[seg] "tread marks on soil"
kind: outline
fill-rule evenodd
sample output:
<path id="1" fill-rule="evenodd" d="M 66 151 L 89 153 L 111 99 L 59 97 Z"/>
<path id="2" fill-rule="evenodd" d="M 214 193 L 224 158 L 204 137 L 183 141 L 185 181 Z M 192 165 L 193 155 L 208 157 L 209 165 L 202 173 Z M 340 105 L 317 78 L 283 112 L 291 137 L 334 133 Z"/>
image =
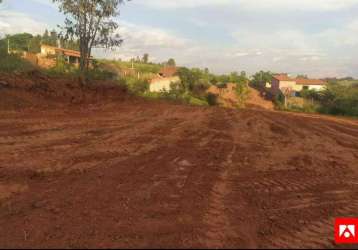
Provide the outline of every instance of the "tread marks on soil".
<path id="1" fill-rule="evenodd" d="M 213 187 L 210 194 L 208 211 L 206 213 L 204 217 L 204 222 L 209 229 L 205 233 L 205 238 L 201 240 L 203 245 L 210 248 L 222 248 L 229 244 L 230 240 L 238 237 L 235 230 L 230 223 L 226 210 L 225 199 L 229 192 L 228 179 L 230 173 L 230 169 L 233 165 L 232 159 L 234 154 L 236 153 L 236 147 L 233 143 L 233 139 L 230 138 L 231 142 L 230 144 L 232 148 L 230 152 L 226 155 L 220 165 L 221 172 L 217 178 L 216 182 Z M 212 116 L 209 123 L 209 128 L 216 130 L 221 130 L 221 124 L 226 123 L 223 127 L 230 129 L 231 128 L 226 110 L 221 110 L 218 116 Z"/>

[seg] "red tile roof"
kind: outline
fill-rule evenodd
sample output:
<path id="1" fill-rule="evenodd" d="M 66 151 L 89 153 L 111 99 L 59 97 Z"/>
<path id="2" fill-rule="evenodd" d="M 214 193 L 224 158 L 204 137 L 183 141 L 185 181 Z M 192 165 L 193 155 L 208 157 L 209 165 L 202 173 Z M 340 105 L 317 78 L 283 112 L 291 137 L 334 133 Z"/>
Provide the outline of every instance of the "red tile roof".
<path id="1" fill-rule="evenodd" d="M 80 58 L 80 53 L 79 51 L 66 49 L 56 47 L 47 45 L 42 45 L 42 47 L 46 47 L 54 50 L 57 52 L 63 53 L 65 55 L 69 56 L 76 57 Z"/>
<path id="2" fill-rule="evenodd" d="M 160 70 L 159 73 L 161 75 L 164 77 L 170 77 L 174 76 L 177 72 L 177 68 L 173 66 L 167 66 L 169 67 L 165 67 Z"/>
<path id="3" fill-rule="evenodd" d="M 310 79 L 300 78 L 296 78 L 298 79 L 294 79 L 296 80 L 296 84 L 301 85 L 325 85 L 328 84 L 324 81 L 319 79 Z"/>
<path id="4" fill-rule="evenodd" d="M 328 84 L 324 81 L 319 79 L 315 79 L 297 78 L 291 78 L 286 74 L 281 74 L 277 75 L 274 75 L 273 77 L 278 80 L 281 81 L 289 81 L 296 82 L 297 85 L 324 85 Z"/>
<path id="5" fill-rule="evenodd" d="M 273 77 L 278 80 L 281 81 L 295 81 L 295 80 L 287 76 L 289 75 L 286 74 L 281 74 L 277 75 L 274 75 Z"/>

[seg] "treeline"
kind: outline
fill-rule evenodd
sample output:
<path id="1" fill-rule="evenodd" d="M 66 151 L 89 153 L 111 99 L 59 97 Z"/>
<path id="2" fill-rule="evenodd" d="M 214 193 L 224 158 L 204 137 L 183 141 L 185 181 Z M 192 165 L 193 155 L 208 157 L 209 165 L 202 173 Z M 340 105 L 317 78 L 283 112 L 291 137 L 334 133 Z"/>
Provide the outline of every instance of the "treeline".
<path id="1" fill-rule="evenodd" d="M 62 48 L 77 50 L 79 49 L 79 42 L 71 40 L 66 40 L 59 38 L 59 34 L 55 31 L 50 31 L 46 30 L 43 35 L 34 35 L 27 33 L 23 33 L 11 35 L 8 35 L 4 38 L 0 40 L 0 54 L 5 55 L 8 51 L 8 49 L 13 52 L 22 52 L 24 51 L 32 53 L 39 53 L 41 50 L 41 44 L 43 44 L 58 47 L 60 44 Z"/>
<path id="2" fill-rule="evenodd" d="M 342 84 L 338 82 L 332 82 L 327 85 L 325 89 L 319 92 L 310 90 L 311 91 L 302 91 L 301 93 L 302 97 L 306 99 L 315 101 L 316 105 L 314 111 L 325 114 L 337 115 L 350 116 L 354 116 L 358 117 L 358 84 Z"/>

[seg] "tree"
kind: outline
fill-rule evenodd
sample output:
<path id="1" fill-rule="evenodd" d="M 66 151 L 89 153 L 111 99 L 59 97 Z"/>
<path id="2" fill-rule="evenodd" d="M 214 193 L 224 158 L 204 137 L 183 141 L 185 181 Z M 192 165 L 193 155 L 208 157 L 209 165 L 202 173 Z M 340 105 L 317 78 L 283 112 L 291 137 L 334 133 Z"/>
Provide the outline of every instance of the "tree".
<path id="1" fill-rule="evenodd" d="M 299 75 L 297 75 L 297 78 L 306 79 L 308 79 L 308 76 L 303 74 Z"/>
<path id="2" fill-rule="evenodd" d="M 149 61 L 149 54 L 146 53 L 144 54 L 142 59 L 143 63 L 148 63 Z"/>
<path id="3" fill-rule="evenodd" d="M 124 0 L 53 0 L 54 3 L 58 3 L 60 12 L 62 12 L 66 15 L 65 24 L 62 28 L 61 36 L 68 40 L 69 38 L 79 40 L 79 47 L 81 56 L 80 61 L 80 69 L 82 73 L 82 81 L 87 73 L 89 67 L 89 63 L 93 47 L 98 47 L 111 48 L 115 46 L 119 46 L 122 42 L 122 40 L 118 35 L 113 36 L 114 31 L 119 27 L 118 23 L 112 19 L 120 14 L 117 9 Z"/>
<path id="4" fill-rule="evenodd" d="M 179 69 L 177 73 L 181 80 L 181 82 L 182 86 L 185 91 L 192 91 L 195 85 L 199 79 L 199 77 L 197 73 L 190 70 L 190 69 L 183 67 Z"/>
<path id="5" fill-rule="evenodd" d="M 27 33 L 19 33 L 21 34 L 16 34 L 8 37 L 8 38 L 10 42 L 10 47 L 12 51 L 29 51 L 29 44 L 30 40 L 34 37 L 31 34 Z"/>
<path id="6" fill-rule="evenodd" d="M 53 29 L 50 33 L 49 41 L 49 45 L 53 46 L 57 46 L 58 35 L 56 31 L 54 30 Z"/>
<path id="7" fill-rule="evenodd" d="M 176 65 L 175 59 L 171 58 L 170 58 L 167 63 L 168 66 L 172 66 L 175 67 Z"/>
<path id="8" fill-rule="evenodd" d="M 261 72 L 257 72 L 254 76 L 253 74 L 253 78 L 251 82 L 251 83 L 253 86 L 262 88 L 265 87 L 267 82 L 271 82 L 273 78 L 273 73 L 269 72 L 271 71 L 266 72 L 264 71 L 259 71 Z"/>

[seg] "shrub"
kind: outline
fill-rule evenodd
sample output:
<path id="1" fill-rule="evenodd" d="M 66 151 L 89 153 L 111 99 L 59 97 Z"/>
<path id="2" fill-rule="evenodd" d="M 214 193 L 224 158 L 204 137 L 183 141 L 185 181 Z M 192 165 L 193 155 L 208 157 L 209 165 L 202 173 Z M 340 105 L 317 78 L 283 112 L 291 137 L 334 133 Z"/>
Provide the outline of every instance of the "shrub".
<path id="1" fill-rule="evenodd" d="M 210 106 L 214 106 L 218 104 L 218 96 L 212 93 L 208 93 L 206 97 L 207 101 L 207 102 Z"/>
<path id="2" fill-rule="evenodd" d="M 35 69 L 36 67 L 29 62 L 23 59 L 19 56 L 15 54 L 10 54 L 9 56 L 6 52 L 6 54 L 1 54 L 0 57 L 0 71 L 5 72 L 14 72 L 16 71 L 21 72 L 25 72 L 30 71 Z"/>
<path id="3" fill-rule="evenodd" d="M 135 94 L 139 94 L 140 95 L 146 92 L 149 88 L 149 84 L 147 80 L 145 80 L 134 78 L 125 78 L 126 83 L 129 90 L 131 92 Z"/>
<path id="4" fill-rule="evenodd" d="M 279 94 L 275 97 L 273 101 L 276 108 L 277 109 L 281 110 L 285 109 L 285 96 L 281 93 Z"/>

